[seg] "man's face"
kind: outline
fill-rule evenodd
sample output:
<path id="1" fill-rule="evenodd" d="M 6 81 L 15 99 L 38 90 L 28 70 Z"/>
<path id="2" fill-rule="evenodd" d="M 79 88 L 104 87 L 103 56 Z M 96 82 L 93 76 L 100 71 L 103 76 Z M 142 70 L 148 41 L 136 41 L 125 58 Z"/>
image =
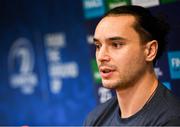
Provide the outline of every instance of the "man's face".
<path id="1" fill-rule="evenodd" d="M 111 89 L 118 88 L 125 88 L 131 86 L 137 81 L 141 78 L 144 73 L 146 68 L 146 63 L 145 59 L 144 46 L 141 42 L 139 35 L 135 30 L 133 26 L 135 22 L 135 18 L 133 16 L 129 15 L 121 15 L 119 16 L 109 16 L 102 19 L 97 26 L 95 31 L 94 38 L 94 42 L 96 46 L 96 58 L 99 70 L 102 80 L 103 86 L 107 88 L 113 88 Z"/>

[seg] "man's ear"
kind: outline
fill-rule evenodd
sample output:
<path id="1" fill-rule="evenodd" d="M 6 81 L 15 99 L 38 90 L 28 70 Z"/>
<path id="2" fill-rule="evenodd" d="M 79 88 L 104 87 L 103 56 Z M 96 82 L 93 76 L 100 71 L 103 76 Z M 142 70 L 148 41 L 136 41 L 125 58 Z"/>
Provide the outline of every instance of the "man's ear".
<path id="1" fill-rule="evenodd" d="M 153 61 L 157 54 L 158 48 L 158 42 L 155 40 L 154 40 L 147 42 L 147 44 L 145 45 L 145 49 L 146 61 L 150 61 L 148 62 Z"/>

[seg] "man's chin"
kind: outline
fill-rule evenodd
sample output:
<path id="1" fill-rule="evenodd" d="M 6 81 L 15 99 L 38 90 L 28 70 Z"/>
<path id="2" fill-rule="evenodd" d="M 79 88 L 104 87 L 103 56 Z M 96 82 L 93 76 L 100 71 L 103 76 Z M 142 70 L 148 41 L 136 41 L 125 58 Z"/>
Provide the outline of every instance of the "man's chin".
<path id="1" fill-rule="evenodd" d="M 111 83 L 103 82 L 102 84 L 104 85 L 102 86 L 108 89 L 116 89 L 117 86 L 116 85 Z"/>
<path id="2" fill-rule="evenodd" d="M 130 87 L 131 86 L 129 86 L 126 84 L 116 83 L 118 82 L 113 83 L 112 81 L 110 82 L 105 81 L 101 83 L 104 85 L 102 86 L 108 89 L 126 89 Z"/>

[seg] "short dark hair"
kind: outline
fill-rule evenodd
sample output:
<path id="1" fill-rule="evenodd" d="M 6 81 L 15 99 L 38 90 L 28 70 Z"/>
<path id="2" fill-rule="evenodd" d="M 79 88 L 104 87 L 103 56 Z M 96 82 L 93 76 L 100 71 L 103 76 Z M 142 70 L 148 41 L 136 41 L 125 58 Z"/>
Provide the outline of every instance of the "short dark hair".
<path id="1" fill-rule="evenodd" d="M 131 15 L 135 17 L 136 18 L 136 22 L 134 27 L 137 32 L 138 32 L 140 37 L 143 41 L 147 41 L 156 40 L 158 43 L 158 49 L 157 54 L 153 62 L 155 66 L 155 64 L 157 59 L 162 56 L 163 53 L 166 48 L 167 43 L 166 40 L 166 35 L 168 34 L 169 30 L 169 24 L 162 19 L 163 18 L 153 16 L 151 12 L 147 9 L 140 6 L 134 5 L 123 5 L 125 6 L 120 6 L 112 9 L 107 12 L 104 16 L 105 17 L 110 16 L 127 15 Z"/>

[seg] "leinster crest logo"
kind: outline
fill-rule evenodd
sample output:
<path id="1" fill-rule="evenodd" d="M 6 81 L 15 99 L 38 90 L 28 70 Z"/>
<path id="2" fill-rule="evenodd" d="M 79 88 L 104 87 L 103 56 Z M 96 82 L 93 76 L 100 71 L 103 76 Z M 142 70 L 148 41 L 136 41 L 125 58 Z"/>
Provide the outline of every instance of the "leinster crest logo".
<path id="1" fill-rule="evenodd" d="M 18 38 L 13 44 L 9 52 L 8 61 L 9 79 L 10 83 L 12 88 L 19 88 L 23 94 L 32 94 L 34 91 L 34 89 L 37 84 L 37 77 L 35 73 L 33 72 L 34 68 L 34 52 L 31 44 L 29 40 L 25 38 Z"/>

